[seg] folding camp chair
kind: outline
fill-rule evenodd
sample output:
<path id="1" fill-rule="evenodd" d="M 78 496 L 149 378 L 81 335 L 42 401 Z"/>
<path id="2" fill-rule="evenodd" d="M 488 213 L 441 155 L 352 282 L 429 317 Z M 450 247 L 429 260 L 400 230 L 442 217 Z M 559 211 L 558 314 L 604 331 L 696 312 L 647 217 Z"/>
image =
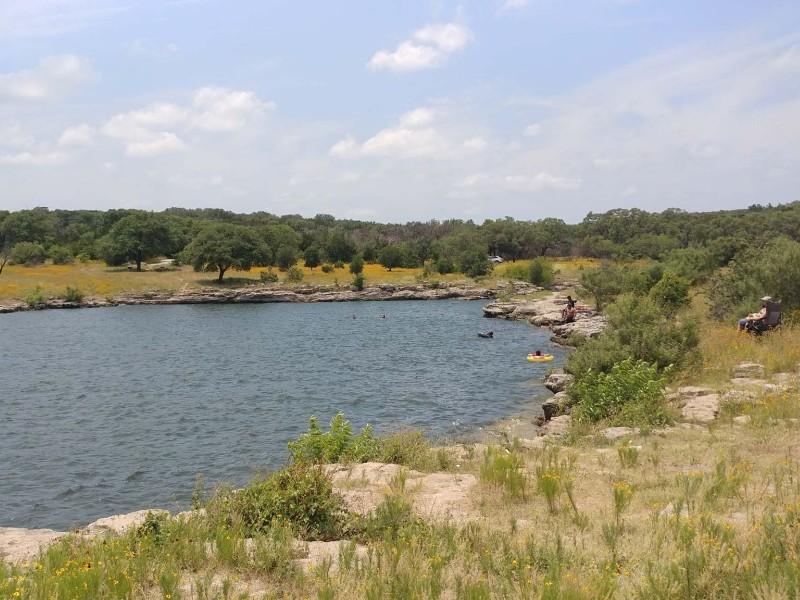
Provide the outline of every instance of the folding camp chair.
<path id="1" fill-rule="evenodd" d="M 757 335 L 760 335 L 767 331 L 775 330 L 780 328 L 781 320 L 781 301 L 767 300 L 766 305 L 767 313 L 764 319 L 748 322 L 746 330 Z"/>

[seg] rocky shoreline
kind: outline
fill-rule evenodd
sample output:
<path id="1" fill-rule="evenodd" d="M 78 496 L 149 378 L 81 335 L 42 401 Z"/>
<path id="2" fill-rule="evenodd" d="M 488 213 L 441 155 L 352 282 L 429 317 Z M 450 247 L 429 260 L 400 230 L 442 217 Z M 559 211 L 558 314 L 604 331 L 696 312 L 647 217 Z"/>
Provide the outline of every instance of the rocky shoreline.
<path id="1" fill-rule="evenodd" d="M 455 299 L 484 300 L 496 298 L 500 290 L 457 284 L 440 283 L 436 285 L 400 285 L 382 284 L 366 287 L 362 290 L 330 286 L 310 286 L 287 288 L 268 285 L 256 285 L 240 288 L 205 288 L 198 290 L 182 290 L 178 292 L 160 291 L 151 291 L 118 295 L 113 298 L 88 297 L 78 303 L 56 298 L 49 299 L 35 309 L 23 300 L 13 300 L 0 303 L 0 313 L 6 313 L 39 309 L 69 309 L 107 307 L 123 305 L 143 305 L 267 303 L 286 303 L 373 301 L 431 300 Z M 538 289 L 532 286 L 521 293 L 529 293 Z"/>

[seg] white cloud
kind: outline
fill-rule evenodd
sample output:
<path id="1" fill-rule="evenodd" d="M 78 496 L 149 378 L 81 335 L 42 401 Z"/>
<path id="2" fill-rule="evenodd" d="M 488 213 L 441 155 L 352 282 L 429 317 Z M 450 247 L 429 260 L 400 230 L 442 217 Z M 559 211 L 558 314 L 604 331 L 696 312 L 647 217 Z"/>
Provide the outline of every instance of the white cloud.
<path id="1" fill-rule="evenodd" d="M 243 129 L 250 121 L 276 109 L 276 105 L 272 102 L 265 102 L 261 100 L 252 92 L 231 90 L 219 87 L 204 87 L 195 92 L 192 105 L 192 126 L 209 132 L 229 132 Z"/>
<path id="2" fill-rule="evenodd" d="M 527 126 L 523 131 L 523 135 L 527 137 L 534 137 L 540 135 L 542 129 L 540 124 L 536 123 Z"/>
<path id="3" fill-rule="evenodd" d="M 415 129 L 400 127 L 383 129 L 363 143 L 362 150 L 365 155 L 384 156 L 390 156 L 400 158 L 434 157 L 439 156 L 448 151 L 449 147 L 445 139 L 433 128 Z"/>
<path id="4" fill-rule="evenodd" d="M 10 73 L 0 74 L 0 102 L 19 101 L 37 101 L 48 100 L 64 96 L 76 88 L 93 80 L 95 75 L 87 60 L 74 55 L 61 55 L 43 58 L 36 69 L 26 70 Z"/>
<path id="5" fill-rule="evenodd" d="M 529 0 L 504 0 L 500 9 L 500 12 L 503 12 L 513 10 L 518 10 L 523 8 L 527 6 Z"/>
<path id="6" fill-rule="evenodd" d="M 10 123 L 0 127 L 0 145 L 11 147 L 30 147 L 35 143 L 35 139 L 33 135 L 23 129 L 19 123 Z"/>
<path id="7" fill-rule="evenodd" d="M 450 55 L 463 49 L 469 41 L 473 40 L 473 35 L 470 29 L 463 25 L 453 23 L 428 25 L 414 32 L 411 39 L 401 42 L 393 52 L 382 50 L 375 53 L 368 63 L 368 67 L 375 70 L 386 69 L 394 71 L 409 71 L 436 68 L 442 65 Z"/>
<path id="8" fill-rule="evenodd" d="M 351 136 L 338 142 L 330 149 L 329 153 L 333 156 L 341 158 L 353 158 L 358 156 L 359 150 L 357 143 Z"/>
<path id="9" fill-rule="evenodd" d="M 37 166 L 56 165 L 65 162 L 67 158 L 65 154 L 58 152 L 35 153 L 23 152 L 12 155 L 0 155 L 0 164 L 20 166 Z"/>
<path id="10" fill-rule="evenodd" d="M 400 125 L 407 127 L 418 127 L 427 125 L 433 121 L 434 113 L 430 108 L 425 107 L 421 107 L 403 114 L 400 119 Z"/>
<path id="11" fill-rule="evenodd" d="M 94 129 L 88 125 L 84 124 L 79 126 L 69 127 L 63 132 L 58 141 L 58 146 L 62 147 L 77 146 L 85 146 L 91 144 L 94 139 Z"/>
<path id="12" fill-rule="evenodd" d="M 167 132 L 161 132 L 155 136 L 152 140 L 140 142 L 131 142 L 127 144 L 125 152 L 128 156 L 137 157 L 148 157 L 184 150 L 187 145 L 179 138 L 175 134 Z"/>

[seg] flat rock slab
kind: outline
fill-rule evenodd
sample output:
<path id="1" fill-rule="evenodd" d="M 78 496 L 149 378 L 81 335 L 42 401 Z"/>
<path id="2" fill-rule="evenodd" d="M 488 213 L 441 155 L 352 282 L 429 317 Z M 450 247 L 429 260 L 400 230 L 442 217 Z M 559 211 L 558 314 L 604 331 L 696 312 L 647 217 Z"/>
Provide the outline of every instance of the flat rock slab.
<path id="1" fill-rule="evenodd" d="M 615 440 L 622 437 L 639 434 L 639 428 L 621 427 L 610 427 L 602 430 L 601 435 L 605 438 L 611 440 Z"/>
<path id="2" fill-rule="evenodd" d="M 544 384 L 546 388 L 556 394 L 557 394 L 566 390 L 566 388 L 574 378 L 573 375 L 561 373 L 554 373 L 546 377 Z"/>
<path id="3" fill-rule="evenodd" d="M 699 396 L 689 399 L 682 409 L 681 412 L 683 418 L 689 421 L 693 421 L 701 423 L 706 423 L 716 419 L 720 405 L 720 398 L 719 394 L 711 394 L 703 396 Z"/>
<path id="4" fill-rule="evenodd" d="M 88 525 L 83 531 L 88 535 L 101 535 L 107 533 L 111 533 L 120 534 L 132 528 L 139 527 L 145 520 L 149 513 L 169 515 L 168 511 L 160 509 L 151 509 L 136 511 L 131 513 L 116 515 L 99 519 Z"/>
<path id="5" fill-rule="evenodd" d="M 571 415 L 560 415 L 553 418 L 544 425 L 540 430 L 540 435 L 559 436 L 567 435 L 571 428 Z"/>
<path id="6" fill-rule="evenodd" d="M 734 378 L 763 378 L 765 374 L 765 368 L 763 364 L 748 362 L 750 363 L 741 363 L 734 368 L 732 376 Z"/>
<path id="7" fill-rule="evenodd" d="M 0 558 L 10 563 L 17 563 L 32 559 L 38 555 L 41 549 L 50 545 L 57 540 L 67 535 L 68 533 L 45 529 L 0 528 Z"/>
<path id="8" fill-rule="evenodd" d="M 389 485 L 401 470 L 407 473 L 405 488 L 413 501 L 414 512 L 420 516 L 464 522 L 478 516 L 471 508 L 470 495 L 478 480 L 474 475 L 458 473 L 438 473 L 426 474 L 397 465 L 380 463 L 363 463 L 351 467 L 340 465 L 329 465 L 328 470 L 334 483 L 335 488 L 343 497 L 348 508 L 362 515 L 370 514 L 382 501 L 389 490 Z"/>

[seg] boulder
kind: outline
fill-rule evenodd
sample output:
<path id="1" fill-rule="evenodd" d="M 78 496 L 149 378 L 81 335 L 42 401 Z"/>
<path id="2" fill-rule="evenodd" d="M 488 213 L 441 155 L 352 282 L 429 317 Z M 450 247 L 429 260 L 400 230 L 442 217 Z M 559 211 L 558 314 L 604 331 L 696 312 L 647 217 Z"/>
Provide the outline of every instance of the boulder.
<path id="1" fill-rule="evenodd" d="M 601 430 L 601 435 L 605 438 L 611 440 L 615 440 L 622 437 L 634 435 L 638 434 L 640 430 L 638 428 L 624 427 L 609 427 Z"/>
<path id="2" fill-rule="evenodd" d="M 547 376 L 544 383 L 545 387 L 554 393 L 557 393 L 565 391 L 570 382 L 573 380 L 573 376 L 568 374 L 560 373 L 554 373 Z"/>
<path id="3" fill-rule="evenodd" d="M 741 363 L 734 368 L 732 376 L 734 378 L 743 378 L 760 379 L 764 377 L 765 373 L 765 369 L 762 364 L 754 363 Z"/>
<path id="4" fill-rule="evenodd" d="M 512 303 L 508 303 L 492 302 L 483 307 L 483 311 L 484 317 L 491 318 L 502 318 L 506 317 L 516 309 L 516 305 Z"/>
<path id="5" fill-rule="evenodd" d="M 545 421 L 550 421 L 553 417 L 564 414 L 569 414 L 571 409 L 569 402 L 569 398 L 566 393 L 562 391 L 557 393 L 543 402 L 542 407 Z"/>
<path id="6" fill-rule="evenodd" d="M 703 396 L 699 396 L 689 399 L 684 406 L 681 412 L 683 418 L 689 421 L 693 421 L 701 423 L 706 423 L 712 421 L 716 418 L 719 411 L 720 401 L 720 396 L 716 393 Z"/>
<path id="7" fill-rule="evenodd" d="M 571 415 L 562 415 L 554 417 L 543 426 L 539 433 L 542 436 L 546 435 L 559 437 L 569 433 L 571 426 Z"/>
<path id="8" fill-rule="evenodd" d="M 168 511 L 160 509 L 151 509 L 136 511 L 131 513 L 116 515 L 99 519 L 91 523 L 84 529 L 84 533 L 91 535 L 98 535 L 110 532 L 120 534 L 132 528 L 139 527 L 145 520 L 148 514 L 152 513 L 156 515 L 169 515 Z"/>

